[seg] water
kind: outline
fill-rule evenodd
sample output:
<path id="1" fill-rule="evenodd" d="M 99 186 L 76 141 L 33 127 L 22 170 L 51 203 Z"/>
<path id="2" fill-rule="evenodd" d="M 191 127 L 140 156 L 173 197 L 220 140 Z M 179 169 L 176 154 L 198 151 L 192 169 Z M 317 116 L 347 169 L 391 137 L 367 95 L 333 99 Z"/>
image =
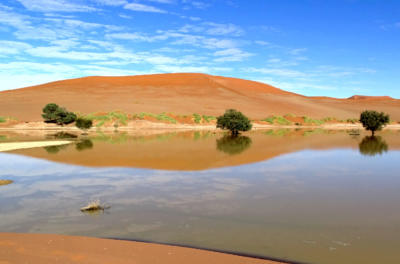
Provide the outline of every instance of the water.
<path id="1" fill-rule="evenodd" d="M 15 182 L 0 187 L 0 232 L 54 233 L 130 239 L 179 244 L 245 253 L 308 263 L 399 263 L 400 229 L 400 177 L 398 172 L 400 157 L 400 133 L 396 131 L 381 132 L 381 139 L 369 139 L 364 135 L 352 136 L 342 131 L 326 131 L 280 130 L 249 133 L 245 138 L 230 140 L 222 135 L 209 132 L 192 132 L 142 136 L 132 136 L 127 134 L 95 135 L 85 139 L 91 142 L 78 139 L 71 145 L 57 150 L 50 149 L 23 150 L 0 154 L 0 179 L 9 179 Z M 78 209 L 94 198 L 111 205 L 110 209 L 98 214 L 84 214 Z M 7 141 L 17 138 L 25 140 L 36 136 L 7 135 Z"/>

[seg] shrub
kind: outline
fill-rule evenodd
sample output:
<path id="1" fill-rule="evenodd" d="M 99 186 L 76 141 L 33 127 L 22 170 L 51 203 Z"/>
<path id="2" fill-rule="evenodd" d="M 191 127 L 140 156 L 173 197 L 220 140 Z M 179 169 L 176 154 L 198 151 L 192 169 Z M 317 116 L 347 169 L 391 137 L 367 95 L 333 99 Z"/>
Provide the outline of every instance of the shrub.
<path id="1" fill-rule="evenodd" d="M 216 118 L 217 117 L 204 115 L 202 116 L 206 123 L 207 122 L 208 123 L 214 120 L 216 120 Z"/>
<path id="2" fill-rule="evenodd" d="M 92 120 L 80 117 L 80 118 L 77 119 L 75 124 L 77 128 L 78 128 L 85 131 L 89 129 L 93 126 L 93 122 Z"/>
<path id="3" fill-rule="evenodd" d="M 77 116 L 72 112 L 67 111 L 65 108 L 61 107 L 60 108 L 57 104 L 51 103 L 49 104 L 48 104 L 43 108 L 43 112 L 42 116 L 44 119 L 46 123 L 55 123 L 62 126 L 66 124 L 68 124 L 72 123 L 76 120 Z"/>
<path id="4" fill-rule="evenodd" d="M 238 135 L 239 131 L 247 131 L 251 130 L 252 126 L 252 125 L 249 119 L 239 111 L 232 109 L 228 109 L 224 114 L 224 115 L 217 117 L 217 128 L 226 129 L 230 130 L 232 135 Z"/>
<path id="5" fill-rule="evenodd" d="M 366 130 L 370 130 L 372 132 L 372 136 L 374 136 L 375 132 L 381 130 L 385 125 L 389 123 L 390 119 L 389 115 L 388 115 L 384 113 L 383 112 L 379 113 L 376 111 L 370 110 L 366 110 L 361 113 L 359 122 L 360 121 L 361 122 L 363 126 Z"/>

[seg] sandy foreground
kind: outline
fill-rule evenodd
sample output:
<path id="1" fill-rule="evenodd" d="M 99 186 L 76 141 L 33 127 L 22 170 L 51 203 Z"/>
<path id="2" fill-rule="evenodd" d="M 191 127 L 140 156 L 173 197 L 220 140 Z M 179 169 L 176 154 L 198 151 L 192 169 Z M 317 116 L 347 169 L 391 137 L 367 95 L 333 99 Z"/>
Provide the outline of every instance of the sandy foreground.
<path id="1" fill-rule="evenodd" d="M 15 150 L 22 149 L 26 149 L 39 147 L 56 146 L 69 144 L 72 142 L 68 141 L 36 141 L 34 142 L 20 142 L 4 143 L 0 143 L 0 152 Z"/>
<path id="2" fill-rule="evenodd" d="M 100 264 L 107 263 L 114 264 L 124 263 L 157 264 L 185 264 L 189 263 L 194 264 L 216 263 L 243 264 L 268 264 L 279 263 L 273 261 L 251 258 L 209 251 L 173 246 L 146 243 L 84 237 L 42 234 L 28 234 L 0 233 L 0 264 L 23 263 L 37 264 L 56 263 L 89 263 Z"/>

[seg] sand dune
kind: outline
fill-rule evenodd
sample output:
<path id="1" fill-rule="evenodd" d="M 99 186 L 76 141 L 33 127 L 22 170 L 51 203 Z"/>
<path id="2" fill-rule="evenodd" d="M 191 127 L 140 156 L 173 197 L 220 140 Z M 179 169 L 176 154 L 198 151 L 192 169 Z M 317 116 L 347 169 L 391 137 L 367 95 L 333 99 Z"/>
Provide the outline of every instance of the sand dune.
<path id="1" fill-rule="evenodd" d="M 365 109 L 373 109 L 388 112 L 395 121 L 400 121 L 400 101 L 389 97 L 369 97 L 357 96 L 346 99 L 340 99 L 325 97 L 308 97 L 288 92 L 266 84 L 240 79 L 191 73 L 178 73 L 174 74 L 162 74 L 120 77 L 89 77 L 60 81 L 14 90 L 0 92 L 0 116 L 11 116 L 23 121 L 41 121 L 41 110 L 45 104 L 52 102 L 65 106 L 71 111 L 84 113 L 95 112 L 105 112 L 119 110 L 129 113 L 148 112 L 156 113 L 167 112 L 179 114 L 188 114 L 197 113 L 211 115 L 220 115 L 226 108 L 234 108 L 240 110 L 252 118 L 263 118 L 269 115 L 283 115 L 289 113 L 301 116 L 306 115 L 314 118 L 335 117 L 342 119 L 358 117 L 360 112 Z"/>
<path id="2" fill-rule="evenodd" d="M 207 251 L 180 247 L 145 243 L 94 238 L 44 234 L 26 234 L 0 233 L 0 263 L 30 263 L 34 264 L 57 263 L 93 263 L 97 264 L 108 263 L 118 264 L 129 263 L 154 264 L 154 263 L 175 264 L 192 263 L 192 264 L 215 263 L 226 263 L 237 264 L 241 263 L 256 264 L 272 264 L 278 262 Z"/>

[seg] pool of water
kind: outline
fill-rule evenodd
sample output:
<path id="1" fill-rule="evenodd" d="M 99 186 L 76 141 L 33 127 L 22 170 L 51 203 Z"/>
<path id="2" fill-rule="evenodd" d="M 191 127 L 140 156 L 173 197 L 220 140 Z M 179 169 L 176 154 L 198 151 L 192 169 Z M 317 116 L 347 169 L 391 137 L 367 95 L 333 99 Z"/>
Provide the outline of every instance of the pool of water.
<path id="1" fill-rule="evenodd" d="M 11 184 L 0 186 L 0 232 L 52 233 L 151 241 L 230 251 L 308 263 L 400 263 L 400 177 L 398 164 L 400 160 L 400 132 L 382 132 L 380 138 L 370 139 L 366 135 L 354 136 L 345 131 L 297 130 L 272 130 L 248 133 L 242 139 L 231 139 L 221 134 L 210 132 L 192 132 L 137 136 L 126 134 L 98 135 L 74 139 L 72 144 L 63 148 L 23 150 L 0 154 L 0 179 L 13 180 Z M 112 207 L 102 213 L 84 214 L 78 209 L 96 198 Z M 19 136 L 18 140 L 30 140 L 29 136 Z M 12 141 L 17 135 L 7 135 L 6 139 Z"/>

